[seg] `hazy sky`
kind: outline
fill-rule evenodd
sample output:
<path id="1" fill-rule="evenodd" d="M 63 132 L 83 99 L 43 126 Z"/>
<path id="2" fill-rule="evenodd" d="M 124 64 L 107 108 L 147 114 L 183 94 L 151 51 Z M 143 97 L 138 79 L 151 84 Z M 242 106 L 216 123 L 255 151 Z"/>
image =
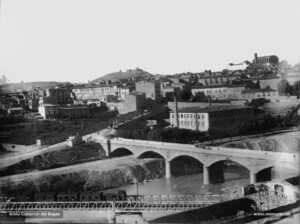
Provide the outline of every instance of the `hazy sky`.
<path id="1" fill-rule="evenodd" d="M 259 55 L 277 54 L 280 59 L 286 59 L 292 64 L 300 62 L 300 31 L 299 27 L 300 15 L 300 0 L 294 0 L 161 0 L 46 0 L 2 0 L 0 24 L 0 75 L 5 74 L 11 82 L 30 81 L 60 81 L 85 82 L 96 78 L 110 72 L 139 67 L 154 74 L 170 74 L 182 72 L 200 72 L 206 69 L 219 70 L 226 68 L 227 64 L 231 62 L 236 63 L 252 59 L 255 52 Z"/>

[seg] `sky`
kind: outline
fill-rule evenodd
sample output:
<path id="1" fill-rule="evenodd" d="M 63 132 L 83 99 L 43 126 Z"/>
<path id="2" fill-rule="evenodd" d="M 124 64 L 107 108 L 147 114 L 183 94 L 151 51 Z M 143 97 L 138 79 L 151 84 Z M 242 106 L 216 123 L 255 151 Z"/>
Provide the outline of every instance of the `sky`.
<path id="1" fill-rule="evenodd" d="M 139 67 L 153 74 L 173 74 L 183 72 L 201 72 L 208 69 L 215 71 L 225 69 L 228 63 L 237 63 L 253 59 L 255 51 L 259 56 L 276 54 L 282 60 L 286 60 L 292 64 L 300 62 L 300 31 L 299 27 L 300 15 L 300 0 L 141 0 L 1 0 L 0 29 L 0 75 L 5 74 L 11 82 L 50 81 L 86 82 L 111 72 Z"/>

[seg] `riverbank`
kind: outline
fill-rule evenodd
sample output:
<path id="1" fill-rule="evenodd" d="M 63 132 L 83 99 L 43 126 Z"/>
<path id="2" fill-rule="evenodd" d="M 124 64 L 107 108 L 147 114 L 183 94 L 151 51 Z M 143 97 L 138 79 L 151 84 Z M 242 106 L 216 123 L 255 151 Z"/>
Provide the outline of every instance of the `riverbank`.
<path id="1" fill-rule="evenodd" d="M 48 170 L 43 171 L 31 172 L 23 174 L 19 174 L 0 178 L 1 194 L 12 196 L 26 193 L 27 194 L 32 194 L 38 192 L 55 192 L 78 191 L 97 191 L 129 185 L 137 181 L 142 182 L 145 180 L 150 180 L 162 177 L 165 171 L 164 161 L 159 159 L 137 159 L 133 157 L 124 157 L 122 158 L 110 159 L 90 162 L 81 164 Z"/>

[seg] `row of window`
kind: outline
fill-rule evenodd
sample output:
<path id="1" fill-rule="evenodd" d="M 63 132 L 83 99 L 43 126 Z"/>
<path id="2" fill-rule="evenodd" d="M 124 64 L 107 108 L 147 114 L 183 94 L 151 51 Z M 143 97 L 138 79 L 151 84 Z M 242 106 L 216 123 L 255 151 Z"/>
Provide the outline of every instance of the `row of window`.
<path id="1" fill-rule="evenodd" d="M 182 126 L 186 126 L 195 127 L 196 126 L 196 122 L 194 121 L 179 121 L 179 125 Z M 205 126 L 205 122 L 198 122 L 198 126 L 200 126 L 204 127 Z"/>
<path id="2" fill-rule="evenodd" d="M 179 113 L 179 118 L 187 118 L 194 119 L 196 118 L 196 114 L 194 113 Z M 198 114 L 198 119 L 205 119 L 205 115 L 203 114 Z M 173 112 L 171 115 L 171 118 L 175 118 L 175 114 Z"/>

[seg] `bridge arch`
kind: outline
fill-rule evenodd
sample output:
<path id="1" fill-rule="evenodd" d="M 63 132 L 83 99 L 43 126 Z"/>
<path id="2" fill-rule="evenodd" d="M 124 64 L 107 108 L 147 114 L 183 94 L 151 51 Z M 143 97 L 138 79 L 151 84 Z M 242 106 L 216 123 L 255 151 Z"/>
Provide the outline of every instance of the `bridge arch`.
<path id="1" fill-rule="evenodd" d="M 205 164 L 209 167 L 219 162 L 232 162 L 240 165 L 241 166 L 245 168 L 249 171 L 251 171 L 252 170 L 250 166 L 248 166 L 248 162 L 244 162 L 243 160 L 239 159 L 240 160 L 230 157 L 223 157 L 225 156 L 221 157 L 217 156 L 218 157 L 210 157 L 209 161 Z"/>
<path id="2" fill-rule="evenodd" d="M 135 153 L 130 150 L 126 148 L 117 148 L 113 150 L 110 154 L 111 157 L 117 157 L 124 156 L 135 155 L 133 154 Z"/>
<path id="3" fill-rule="evenodd" d="M 174 157 L 170 160 L 168 161 L 170 165 L 170 173 L 176 176 L 186 175 L 191 174 L 199 173 L 203 172 L 203 163 L 198 158 L 191 155 L 186 155 L 182 154 L 184 155 L 178 155 Z"/>
<path id="4" fill-rule="evenodd" d="M 250 173 L 251 171 L 246 166 L 239 162 L 224 158 L 214 162 L 214 163 L 210 164 L 208 168 L 209 173 L 209 177 L 210 183 L 214 184 L 215 183 L 223 183 L 223 182 L 231 180 L 248 178 L 250 177 Z"/>

